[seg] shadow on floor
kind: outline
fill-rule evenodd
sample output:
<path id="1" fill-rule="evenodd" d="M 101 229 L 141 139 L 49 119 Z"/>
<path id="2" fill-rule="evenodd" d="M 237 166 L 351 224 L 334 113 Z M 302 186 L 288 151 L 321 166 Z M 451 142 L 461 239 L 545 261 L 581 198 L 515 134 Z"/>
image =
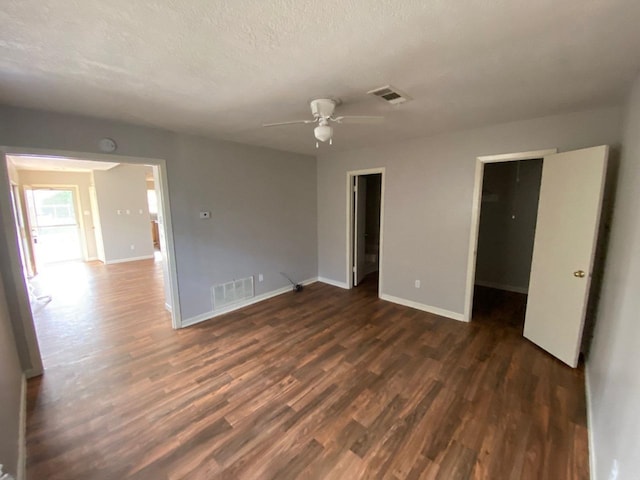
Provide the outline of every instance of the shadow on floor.
<path id="1" fill-rule="evenodd" d="M 473 306 L 472 321 L 487 324 L 496 324 L 513 328 L 521 333 L 523 332 L 527 300 L 527 295 L 519 293 L 511 292 L 487 287 L 475 286 Z"/>

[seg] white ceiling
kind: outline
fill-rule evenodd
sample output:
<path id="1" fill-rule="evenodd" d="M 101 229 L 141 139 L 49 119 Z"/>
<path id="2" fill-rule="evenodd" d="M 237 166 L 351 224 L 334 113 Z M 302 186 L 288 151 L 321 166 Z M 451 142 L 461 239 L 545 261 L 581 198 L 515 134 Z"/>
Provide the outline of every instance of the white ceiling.
<path id="1" fill-rule="evenodd" d="M 315 151 L 311 124 L 261 129 L 261 123 L 303 118 L 309 115 L 307 103 L 312 97 L 332 95 L 344 100 L 340 113 L 384 114 L 388 119 L 383 125 L 341 125 L 335 132 L 335 150 L 480 125 L 619 103 L 640 68 L 640 2 L 636 0 L 330 0 L 314 1 L 292 0 L 4 0 L 0 15 L 0 97 L 2 103 L 111 118 L 311 154 Z M 394 108 L 364 94 L 367 90 L 389 83 L 414 97 L 414 101 Z"/>
<path id="2" fill-rule="evenodd" d="M 95 170 L 108 170 L 120 164 L 118 163 L 72 159 L 61 157 L 36 156 L 16 155 L 8 155 L 7 157 L 18 170 L 60 171 L 75 172 L 89 172 Z"/>

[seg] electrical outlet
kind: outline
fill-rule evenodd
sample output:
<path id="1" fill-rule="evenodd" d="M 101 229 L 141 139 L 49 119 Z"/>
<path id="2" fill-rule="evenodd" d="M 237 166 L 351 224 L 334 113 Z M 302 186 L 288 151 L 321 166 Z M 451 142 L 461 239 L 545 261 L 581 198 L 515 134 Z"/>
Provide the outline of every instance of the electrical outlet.
<path id="1" fill-rule="evenodd" d="M 258 280 L 259 282 L 263 282 L 264 279 L 263 274 L 260 273 L 258 276 Z"/>
<path id="2" fill-rule="evenodd" d="M 419 280 L 415 280 L 415 288 L 420 288 L 421 284 L 421 281 Z"/>
<path id="3" fill-rule="evenodd" d="M 131 250 L 135 250 L 135 245 L 133 244 L 131 244 L 130 247 Z"/>

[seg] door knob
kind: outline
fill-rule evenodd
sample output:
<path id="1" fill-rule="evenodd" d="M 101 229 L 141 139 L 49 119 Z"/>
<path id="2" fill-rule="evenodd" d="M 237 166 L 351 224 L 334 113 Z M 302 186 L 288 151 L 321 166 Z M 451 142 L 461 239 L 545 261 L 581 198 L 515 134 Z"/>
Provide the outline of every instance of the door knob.
<path id="1" fill-rule="evenodd" d="M 581 278 L 585 277 L 585 272 L 582 270 L 578 270 L 573 273 L 573 275 L 576 277 Z"/>

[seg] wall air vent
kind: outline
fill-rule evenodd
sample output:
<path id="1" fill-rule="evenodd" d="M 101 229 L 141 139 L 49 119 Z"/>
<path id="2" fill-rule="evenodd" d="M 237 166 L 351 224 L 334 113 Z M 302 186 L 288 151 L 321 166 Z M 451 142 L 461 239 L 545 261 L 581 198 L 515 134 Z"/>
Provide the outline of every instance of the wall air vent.
<path id="1" fill-rule="evenodd" d="M 407 102 L 412 99 L 410 97 L 393 86 L 387 85 L 368 91 L 367 93 L 383 100 L 388 103 L 395 105 Z"/>
<path id="2" fill-rule="evenodd" d="M 253 276 L 221 284 L 214 285 L 212 289 L 213 310 L 218 310 L 254 297 L 254 281 Z"/>

